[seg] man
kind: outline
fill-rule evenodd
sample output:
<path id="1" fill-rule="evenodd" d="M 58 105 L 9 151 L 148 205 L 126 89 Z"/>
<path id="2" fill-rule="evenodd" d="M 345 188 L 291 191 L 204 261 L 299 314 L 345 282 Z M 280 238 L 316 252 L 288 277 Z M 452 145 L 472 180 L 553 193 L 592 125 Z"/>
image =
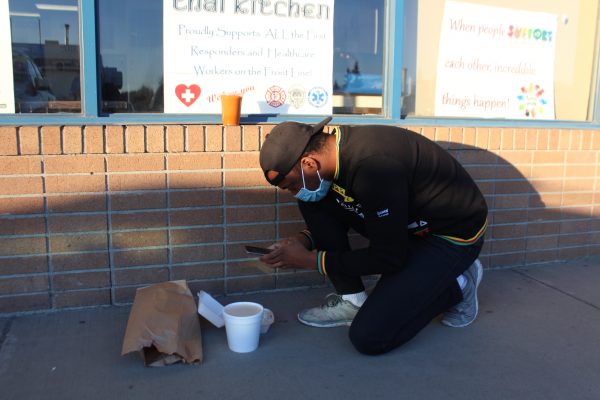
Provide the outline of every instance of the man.
<path id="1" fill-rule="evenodd" d="M 275 268 L 301 268 L 317 270 L 328 278 L 338 293 L 329 295 L 324 305 L 302 311 L 297 315 L 301 323 L 317 327 L 350 326 L 349 337 L 357 350 L 366 354 L 381 354 L 396 348 L 411 339 L 435 317 L 444 312 L 442 323 L 452 327 L 464 327 L 473 322 L 478 312 L 477 291 L 482 275 L 482 267 L 478 260 L 487 223 L 487 208 L 484 197 L 470 176 L 452 156 L 427 138 L 405 129 L 391 126 L 339 126 L 330 134 L 323 133 L 324 126 L 330 121 L 330 117 L 315 126 L 287 121 L 276 126 L 266 138 L 260 153 L 260 164 L 266 178 L 271 184 L 295 194 L 308 230 L 273 244 L 274 251 L 259 260 Z M 350 228 L 369 239 L 369 247 L 360 249 L 350 249 L 347 233 Z M 361 276 L 381 274 L 377 284 L 367 297 Z"/>

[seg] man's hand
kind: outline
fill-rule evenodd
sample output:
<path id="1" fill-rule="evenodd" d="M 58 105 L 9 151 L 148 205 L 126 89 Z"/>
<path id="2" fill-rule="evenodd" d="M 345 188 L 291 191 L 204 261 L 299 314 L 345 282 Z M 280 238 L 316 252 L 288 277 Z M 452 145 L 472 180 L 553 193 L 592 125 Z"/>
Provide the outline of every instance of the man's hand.
<path id="1" fill-rule="evenodd" d="M 309 251 L 306 243 L 299 237 L 294 236 L 277 242 L 268 248 L 275 249 L 270 253 L 259 258 L 260 261 L 267 264 L 271 267 L 276 268 L 292 268 L 317 269 L 317 262 L 316 251 Z"/>

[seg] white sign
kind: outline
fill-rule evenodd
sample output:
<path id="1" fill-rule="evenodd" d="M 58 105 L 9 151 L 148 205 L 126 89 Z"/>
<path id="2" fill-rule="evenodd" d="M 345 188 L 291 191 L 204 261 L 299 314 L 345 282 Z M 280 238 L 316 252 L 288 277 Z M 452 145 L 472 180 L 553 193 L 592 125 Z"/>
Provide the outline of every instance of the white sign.
<path id="1" fill-rule="evenodd" d="M 12 49 L 9 12 L 8 0 L 0 0 L 0 114 L 9 113 L 15 113 L 14 92 L 12 61 Z"/>
<path id="2" fill-rule="evenodd" d="M 172 113 L 221 114 L 220 94 L 243 93 L 242 114 L 290 114 L 323 115 L 332 114 L 333 16 L 334 0 L 317 0 L 312 1 L 294 0 L 264 1 L 246 0 L 164 0 L 163 12 L 164 58 L 164 112 Z"/>
<path id="3" fill-rule="evenodd" d="M 525 119 L 554 119 L 554 70 L 557 15 L 448 1 L 445 7 L 439 47 L 435 106 L 435 116 Z"/>

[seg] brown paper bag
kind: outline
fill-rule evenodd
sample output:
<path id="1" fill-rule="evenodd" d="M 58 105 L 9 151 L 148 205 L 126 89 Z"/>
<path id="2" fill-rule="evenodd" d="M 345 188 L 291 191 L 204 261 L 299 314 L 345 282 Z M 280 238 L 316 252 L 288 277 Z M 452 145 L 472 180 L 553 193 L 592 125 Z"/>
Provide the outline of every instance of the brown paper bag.
<path id="1" fill-rule="evenodd" d="M 162 366 L 180 362 L 189 363 L 202 362 L 202 349 L 200 325 L 195 302 L 185 280 L 180 280 L 161 283 L 137 289 L 133 305 L 129 317 L 122 347 L 122 355 L 135 351 L 141 351 L 145 366 Z"/>

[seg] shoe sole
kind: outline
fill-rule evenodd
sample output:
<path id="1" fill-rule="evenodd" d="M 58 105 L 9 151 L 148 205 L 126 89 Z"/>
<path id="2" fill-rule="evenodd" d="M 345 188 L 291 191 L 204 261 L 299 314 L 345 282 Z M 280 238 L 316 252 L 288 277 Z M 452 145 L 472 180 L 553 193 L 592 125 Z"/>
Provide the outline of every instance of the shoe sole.
<path id="1" fill-rule="evenodd" d="M 352 323 L 352 321 L 343 321 L 327 323 L 314 323 L 301 319 L 299 315 L 298 314 L 297 318 L 299 322 L 305 325 L 313 327 L 322 328 L 330 328 L 344 326 L 350 326 Z"/>
<path id="2" fill-rule="evenodd" d="M 479 260 L 476 260 L 477 264 L 477 278 L 475 292 L 475 315 L 473 319 L 463 324 L 453 324 L 443 319 L 442 319 L 441 323 L 447 326 L 451 327 L 460 328 L 468 326 L 473 323 L 476 319 L 478 314 L 478 300 L 477 291 L 482 279 L 483 273 L 483 269 L 482 265 Z"/>

